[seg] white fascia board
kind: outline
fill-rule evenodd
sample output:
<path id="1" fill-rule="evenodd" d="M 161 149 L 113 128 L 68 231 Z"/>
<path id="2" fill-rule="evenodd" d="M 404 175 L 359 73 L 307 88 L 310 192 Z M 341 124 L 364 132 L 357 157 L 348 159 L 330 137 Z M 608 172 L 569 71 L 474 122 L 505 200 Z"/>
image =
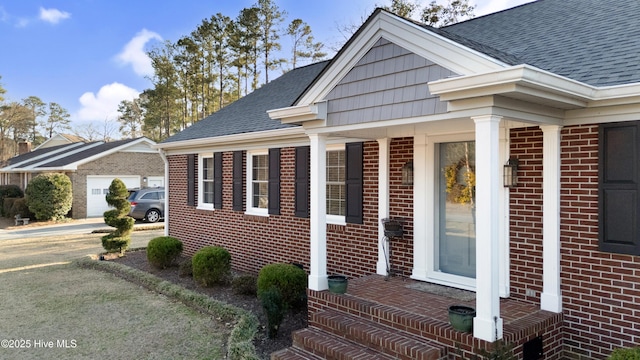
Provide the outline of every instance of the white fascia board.
<path id="1" fill-rule="evenodd" d="M 10 165 L 1 169 L 2 171 L 15 169 L 19 169 L 22 165 L 41 159 L 46 159 L 46 161 L 49 161 L 55 157 L 56 155 L 82 145 L 87 145 L 84 143 L 72 143 L 64 147 L 44 153 L 38 156 Z"/>
<path id="2" fill-rule="evenodd" d="M 494 95 L 514 91 L 518 86 L 522 92 L 529 88 L 534 89 L 539 94 L 545 92 L 551 94 L 562 94 L 566 97 L 574 99 L 579 103 L 585 104 L 589 101 L 594 99 L 595 91 L 594 87 L 542 70 L 526 65 L 518 65 L 501 70 L 480 74 L 438 80 L 428 83 L 431 94 L 439 95 L 442 100 L 447 101 L 479 96 Z"/>
<path id="3" fill-rule="evenodd" d="M 246 150 L 269 147 L 286 144 L 292 146 L 299 144 L 308 144 L 309 140 L 304 128 L 299 126 L 288 128 L 264 131 L 205 138 L 156 144 L 154 148 L 163 150 L 167 155 L 188 154 L 204 149 L 208 151 L 225 151 Z"/>
<path id="4" fill-rule="evenodd" d="M 389 41 L 450 70 L 458 74 L 467 75 L 501 69 L 508 65 L 486 55 L 461 45 L 421 27 L 414 23 L 391 15 L 382 11 L 363 28 L 342 53 L 330 63 L 328 68 L 316 82 L 299 100 L 298 104 L 312 104 L 323 100 L 326 96 L 373 46 L 381 37 Z"/>
<path id="5" fill-rule="evenodd" d="M 640 84 L 633 84 L 604 87 L 596 87 L 543 70 L 527 65 L 518 65 L 506 69 L 480 74 L 438 80 L 428 83 L 431 94 L 439 95 L 442 101 L 452 101 L 477 97 L 513 93 L 532 96 L 564 104 L 569 109 L 637 103 L 640 98 Z"/>
<path id="6" fill-rule="evenodd" d="M 288 124 L 297 124 L 308 121 L 319 120 L 326 120 L 327 116 L 327 101 L 323 101 L 309 105 L 301 105 L 284 108 L 269 110 L 267 112 L 270 118 L 275 120 L 279 120 L 283 123 Z"/>
<path id="7" fill-rule="evenodd" d="M 42 171 L 42 168 L 38 168 L 40 165 L 48 163 L 52 161 L 67 157 L 76 153 L 84 151 L 93 147 L 101 145 L 104 142 L 98 142 L 93 144 L 80 143 L 83 145 L 71 151 L 60 153 L 56 156 L 44 159 L 43 160 L 22 169 L 26 170 L 35 169 L 35 171 Z M 63 169 L 62 168 L 54 168 L 57 169 Z"/>

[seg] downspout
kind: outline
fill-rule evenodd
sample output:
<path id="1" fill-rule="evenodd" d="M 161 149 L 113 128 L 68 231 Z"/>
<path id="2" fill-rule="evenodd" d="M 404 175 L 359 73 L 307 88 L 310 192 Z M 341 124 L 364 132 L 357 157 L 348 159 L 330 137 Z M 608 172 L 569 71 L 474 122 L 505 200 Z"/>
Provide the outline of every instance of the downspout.
<path id="1" fill-rule="evenodd" d="M 164 184 L 165 198 L 164 221 L 164 235 L 169 237 L 169 215 L 170 211 L 169 192 L 169 164 L 166 155 L 165 151 L 161 149 L 157 149 L 164 163 L 165 167 L 165 175 L 164 173 L 165 179 Z"/>

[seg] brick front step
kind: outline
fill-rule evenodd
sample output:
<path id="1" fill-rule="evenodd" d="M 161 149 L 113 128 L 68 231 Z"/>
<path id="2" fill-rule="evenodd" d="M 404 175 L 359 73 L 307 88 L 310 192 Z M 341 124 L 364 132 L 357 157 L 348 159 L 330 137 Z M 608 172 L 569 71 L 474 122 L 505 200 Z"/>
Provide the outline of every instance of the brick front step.
<path id="1" fill-rule="evenodd" d="M 319 356 L 323 359 L 342 360 L 361 360 L 370 359 L 389 360 L 394 359 L 393 357 L 383 354 L 356 343 L 335 335 L 316 328 L 308 328 L 297 331 L 293 333 L 293 346 Z"/>
<path id="2" fill-rule="evenodd" d="M 313 315 L 311 321 L 312 326 L 362 345 L 366 347 L 391 356 L 396 359 L 405 360 L 440 360 L 446 352 L 443 346 L 398 330 L 354 316 L 332 310 L 326 310 Z"/>
<path id="3" fill-rule="evenodd" d="M 322 360 L 323 358 L 312 354 L 302 349 L 294 347 L 290 347 L 285 349 L 280 350 L 271 354 L 271 360 Z"/>

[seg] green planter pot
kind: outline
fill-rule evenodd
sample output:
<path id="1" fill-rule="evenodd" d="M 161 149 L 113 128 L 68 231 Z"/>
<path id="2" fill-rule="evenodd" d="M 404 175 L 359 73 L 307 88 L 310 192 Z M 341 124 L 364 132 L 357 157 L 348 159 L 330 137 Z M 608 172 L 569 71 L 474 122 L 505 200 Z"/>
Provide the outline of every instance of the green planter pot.
<path id="1" fill-rule="evenodd" d="M 328 276 L 328 287 L 330 292 L 333 293 L 342 294 L 346 293 L 348 281 L 347 277 L 343 275 L 332 275 Z"/>
<path id="2" fill-rule="evenodd" d="M 470 307 L 458 305 L 454 305 L 449 307 L 449 321 L 453 328 L 459 331 L 467 332 L 469 333 L 473 331 L 473 318 L 475 317 L 476 313 L 475 309 Z"/>

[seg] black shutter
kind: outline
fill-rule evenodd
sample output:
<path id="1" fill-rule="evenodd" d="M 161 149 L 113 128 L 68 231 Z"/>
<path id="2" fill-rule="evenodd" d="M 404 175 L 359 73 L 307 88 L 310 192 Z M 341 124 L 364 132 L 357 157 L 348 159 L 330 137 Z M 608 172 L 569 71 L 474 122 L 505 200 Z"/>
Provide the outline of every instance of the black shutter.
<path id="1" fill-rule="evenodd" d="M 195 175 L 196 168 L 195 164 L 196 160 L 195 154 L 188 154 L 187 157 L 187 206 L 195 206 L 195 189 L 197 178 L 196 173 Z"/>
<path id="2" fill-rule="evenodd" d="M 222 183 L 223 179 L 222 172 L 223 168 L 222 161 L 222 153 L 217 151 L 214 155 L 213 163 L 214 169 L 214 201 L 213 199 L 215 209 L 222 209 L 222 199 L 223 193 L 222 189 L 223 189 Z"/>
<path id="3" fill-rule="evenodd" d="M 638 198 L 639 190 L 639 147 L 640 122 L 619 123 L 601 124 L 599 130 L 599 245 L 601 251 L 636 255 L 640 255 L 640 235 L 638 227 L 638 218 L 640 211 Z"/>
<path id="4" fill-rule="evenodd" d="M 268 173 L 269 171 L 268 188 L 268 213 L 272 215 L 280 215 L 280 148 L 273 148 L 269 150 L 269 166 Z"/>
<path id="5" fill-rule="evenodd" d="M 243 151 L 235 151 L 233 154 L 233 202 L 232 206 L 234 211 L 243 211 L 243 203 L 244 199 L 243 188 L 244 179 L 243 172 Z"/>
<path id="6" fill-rule="evenodd" d="M 346 170 L 346 214 L 345 219 L 347 223 L 352 223 L 363 224 L 363 142 L 357 143 L 346 143 Z"/>
<path id="7" fill-rule="evenodd" d="M 305 146 L 303 147 L 296 147 L 295 152 L 295 217 L 309 218 L 309 208 L 310 166 L 310 146 Z"/>

